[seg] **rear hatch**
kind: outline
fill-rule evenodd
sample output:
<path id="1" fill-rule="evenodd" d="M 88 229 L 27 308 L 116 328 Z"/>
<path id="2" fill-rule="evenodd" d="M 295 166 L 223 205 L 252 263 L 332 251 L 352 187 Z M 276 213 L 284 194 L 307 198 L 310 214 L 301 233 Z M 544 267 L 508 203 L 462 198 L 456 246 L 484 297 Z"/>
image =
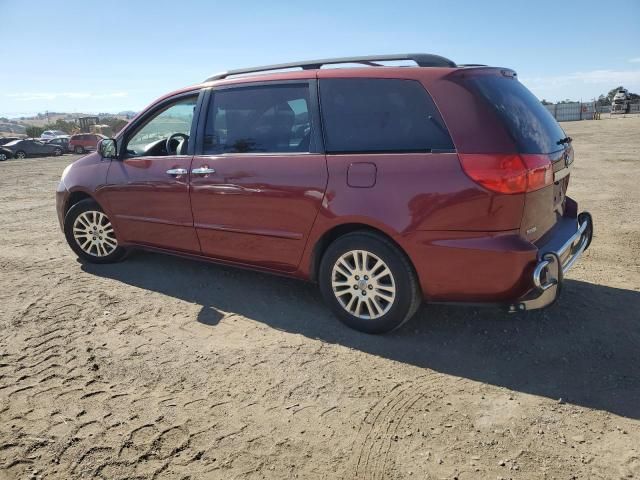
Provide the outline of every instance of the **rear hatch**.
<path id="1" fill-rule="evenodd" d="M 570 139 L 550 113 L 532 93 L 517 79 L 514 71 L 493 69 L 492 73 L 470 76 L 469 81 L 473 86 L 475 91 L 492 105 L 516 145 L 519 154 L 528 158 L 536 158 L 538 162 L 550 162 L 553 175 L 542 188 L 526 192 L 521 227 L 522 236 L 533 242 L 539 239 L 553 227 L 564 213 L 566 193 L 569 180 L 569 174 L 573 159 L 573 151 Z"/>

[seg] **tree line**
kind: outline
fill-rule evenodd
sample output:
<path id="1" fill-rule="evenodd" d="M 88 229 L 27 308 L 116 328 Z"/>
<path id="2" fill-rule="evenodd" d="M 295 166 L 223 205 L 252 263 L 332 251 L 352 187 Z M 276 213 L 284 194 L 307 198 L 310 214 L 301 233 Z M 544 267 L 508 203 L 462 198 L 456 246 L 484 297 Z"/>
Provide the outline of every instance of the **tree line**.
<path id="1" fill-rule="evenodd" d="M 80 133 L 79 125 L 73 121 L 67 121 L 62 119 L 58 119 L 54 122 L 46 124 L 42 127 L 30 125 L 26 127 L 26 134 L 28 137 L 37 138 L 46 130 L 59 130 L 64 132 L 69 135 Z M 108 125 L 114 133 L 114 134 L 118 132 L 128 123 L 127 120 L 113 117 L 104 117 L 100 119 L 99 123 L 103 125 Z"/>

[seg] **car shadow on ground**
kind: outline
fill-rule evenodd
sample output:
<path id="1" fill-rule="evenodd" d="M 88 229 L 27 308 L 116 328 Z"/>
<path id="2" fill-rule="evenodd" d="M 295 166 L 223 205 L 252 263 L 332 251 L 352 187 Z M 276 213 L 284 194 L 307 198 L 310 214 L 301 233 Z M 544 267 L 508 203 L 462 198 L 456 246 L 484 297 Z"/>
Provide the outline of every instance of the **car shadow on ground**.
<path id="1" fill-rule="evenodd" d="M 323 304 L 315 285 L 294 280 L 158 254 L 140 252 L 134 254 L 125 262 L 112 265 L 83 265 L 83 269 L 90 273 L 201 305 L 198 321 L 214 328 L 226 312 L 233 312 L 278 329 L 337 344 L 393 360 L 526 393 L 558 399 L 586 407 L 599 409 L 635 419 L 640 419 L 640 292 L 603 286 L 575 280 L 567 280 L 560 301 L 545 310 L 511 315 L 494 309 L 432 305 L 422 307 L 411 321 L 396 332 L 380 336 L 367 335 L 349 329 L 338 322 Z"/>

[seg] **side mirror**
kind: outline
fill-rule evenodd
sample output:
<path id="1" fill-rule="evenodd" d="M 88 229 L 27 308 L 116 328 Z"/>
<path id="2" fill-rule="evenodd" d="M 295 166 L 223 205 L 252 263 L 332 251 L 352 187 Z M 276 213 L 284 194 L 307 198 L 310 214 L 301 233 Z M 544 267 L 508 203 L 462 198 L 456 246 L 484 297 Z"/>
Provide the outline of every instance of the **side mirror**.
<path id="1" fill-rule="evenodd" d="M 98 151 L 103 158 L 107 158 L 112 159 L 117 158 L 117 145 L 116 140 L 111 138 L 106 138 L 108 139 L 103 139 L 99 141 L 98 146 Z"/>

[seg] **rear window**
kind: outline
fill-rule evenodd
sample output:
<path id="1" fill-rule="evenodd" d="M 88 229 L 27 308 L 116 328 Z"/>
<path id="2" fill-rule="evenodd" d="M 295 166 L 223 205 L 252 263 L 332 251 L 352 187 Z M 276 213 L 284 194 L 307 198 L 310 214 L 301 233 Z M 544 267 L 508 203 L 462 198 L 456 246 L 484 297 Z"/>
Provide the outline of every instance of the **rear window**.
<path id="1" fill-rule="evenodd" d="M 502 120 L 521 153 L 552 153 L 562 148 L 557 142 L 567 136 L 551 114 L 531 92 L 515 78 L 493 75 L 479 75 L 468 78 L 472 88 L 493 106 Z"/>
<path id="2" fill-rule="evenodd" d="M 383 152 L 428 152 L 436 150 L 453 150 L 453 145 L 448 132 L 429 94 L 419 82 L 413 80 L 391 79 L 370 79 L 349 78 L 345 79 L 324 79 L 320 81 L 321 110 L 323 119 L 326 151 L 330 153 Z"/>

